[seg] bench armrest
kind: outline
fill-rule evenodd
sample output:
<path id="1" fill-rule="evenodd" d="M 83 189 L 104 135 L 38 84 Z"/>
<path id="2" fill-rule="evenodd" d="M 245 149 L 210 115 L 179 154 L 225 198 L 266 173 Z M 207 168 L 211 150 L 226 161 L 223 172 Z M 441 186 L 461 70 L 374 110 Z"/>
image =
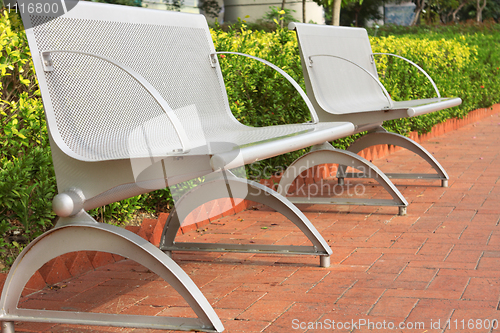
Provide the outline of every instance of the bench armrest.
<path id="1" fill-rule="evenodd" d="M 398 55 L 389 53 L 372 53 L 372 61 L 373 59 L 373 55 L 384 55 L 393 56 L 401 59 L 409 63 L 414 66 L 420 71 L 424 74 L 431 83 L 435 90 L 438 98 L 442 98 L 441 97 L 440 93 L 435 83 L 428 73 L 424 71 L 421 67 L 416 64 L 408 59 Z"/>
<path id="2" fill-rule="evenodd" d="M 339 56 L 326 54 L 318 54 L 316 55 L 312 55 L 307 58 L 309 62 L 308 66 L 311 67 L 313 66 L 313 62 L 312 58 L 315 57 L 331 57 L 339 59 L 345 61 L 354 65 L 362 70 L 372 78 L 379 86 L 383 92 L 389 104 L 389 108 L 393 108 L 393 103 L 388 92 L 387 91 L 380 81 L 371 73 L 365 68 L 358 64 L 348 59 Z"/>
<path id="3" fill-rule="evenodd" d="M 41 55 L 44 71 L 49 72 L 54 70 L 52 61 L 50 55 L 52 53 L 69 53 L 80 54 L 94 57 L 112 64 L 125 72 L 140 84 L 154 99 L 165 113 L 171 122 L 182 145 L 182 153 L 187 153 L 191 150 L 190 142 L 184 129 L 180 121 L 171 108 L 156 89 L 140 74 L 128 66 L 117 62 L 109 58 L 91 53 L 78 51 L 66 50 L 43 50 Z"/>
<path id="4" fill-rule="evenodd" d="M 242 56 L 250 58 L 261 62 L 275 70 L 287 79 L 299 93 L 305 102 L 309 110 L 312 119 L 312 123 L 316 124 L 320 121 L 314 107 L 309 99 L 306 94 L 297 82 L 288 74 L 280 68 L 272 63 L 261 58 L 246 54 L 242 53 L 236 52 L 221 51 L 221 52 L 210 53 L 210 60 L 213 68 L 217 62 L 216 57 L 217 54 L 233 54 Z"/>

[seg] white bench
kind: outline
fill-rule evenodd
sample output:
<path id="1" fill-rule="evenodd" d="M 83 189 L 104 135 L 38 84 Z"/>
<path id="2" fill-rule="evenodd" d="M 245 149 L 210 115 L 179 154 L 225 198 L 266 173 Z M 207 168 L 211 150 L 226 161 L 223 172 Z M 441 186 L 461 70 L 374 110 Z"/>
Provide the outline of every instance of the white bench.
<path id="1" fill-rule="evenodd" d="M 387 178 L 430 179 L 441 180 L 443 186 L 447 186 L 449 176 L 435 158 L 420 145 L 407 137 L 386 131 L 382 126 L 382 121 L 415 116 L 459 105 L 461 98 L 442 98 L 435 83 L 424 70 L 409 60 L 393 54 L 389 55 L 400 58 L 417 67 L 430 81 L 436 92 L 437 97 L 428 99 L 394 102 L 379 80 L 374 59 L 378 54 L 373 54 L 367 32 L 362 28 L 354 28 L 295 23 L 291 23 L 289 29 L 296 30 L 307 92 L 318 114 L 320 122 L 339 121 L 349 121 L 356 125 L 356 132 L 369 132 L 352 144 L 345 153 L 332 147 L 329 143 L 316 146 L 307 154 L 295 161 L 285 173 L 280 183 L 281 194 L 286 195 L 286 189 L 297 176 L 301 165 L 312 167 L 325 163 L 339 163 L 338 181 L 342 185 L 344 178 L 354 178 L 375 177 L 391 194 L 394 200 L 366 199 L 352 199 L 347 202 L 341 199 L 318 198 L 307 202 L 372 205 L 396 205 L 400 207 L 400 214 L 405 214 L 407 204 L 403 198 L 392 191 L 391 183 Z M 387 144 L 404 147 L 419 155 L 435 170 L 436 174 L 415 174 L 411 173 L 387 174 L 382 178 L 378 169 L 357 155 L 344 155 L 350 153 L 357 153 L 365 148 L 381 144 Z M 345 166 L 351 166 L 364 172 L 346 173 Z M 291 202 L 304 202 L 304 198 L 292 197 Z"/>
<path id="2" fill-rule="evenodd" d="M 77 5 L 62 16 L 23 12 L 22 14 L 45 109 L 59 194 L 54 198 L 53 208 L 59 218 L 55 228 L 42 235 L 26 247 L 11 268 L 2 293 L 0 319 L 6 332 L 14 332 L 14 321 L 61 322 L 76 324 L 213 331 L 223 331 L 221 322 L 204 296 L 182 269 L 163 252 L 129 231 L 110 225 L 98 223 L 86 212 L 91 209 L 198 177 L 206 176 L 207 180 L 176 203 L 176 211 L 186 211 L 201 203 L 224 196 L 248 198 L 271 206 L 294 222 L 311 242 L 312 246 L 244 245 L 225 244 L 182 246 L 167 237 L 162 241 L 164 251 L 191 249 L 318 255 L 322 266 L 328 266 L 331 249 L 307 218 L 285 198 L 262 185 L 234 176 L 229 170 L 252 162 L 350 135 L 356 129 L 351 122 L 319 122 L 311 103 L 305 98 L 311 112 L 312 123 L 257 128 L 249 127 L 238 122 L 230 111 L 222 76 L 208 26 L 204 16 L 80 1 Z M 63 311 L 19 309 L 17 305 L 23 288 L 33 274 L 46 262 L 65 253 L 83 250 L 111 252 L 137 261 L 169 282 L 194 310 L 198 318 L 151 317 Z M 29 8 L 30 1 L 22 0 L 19 7 Z M 172 222 L 168 231 L 177 228 Z"/>

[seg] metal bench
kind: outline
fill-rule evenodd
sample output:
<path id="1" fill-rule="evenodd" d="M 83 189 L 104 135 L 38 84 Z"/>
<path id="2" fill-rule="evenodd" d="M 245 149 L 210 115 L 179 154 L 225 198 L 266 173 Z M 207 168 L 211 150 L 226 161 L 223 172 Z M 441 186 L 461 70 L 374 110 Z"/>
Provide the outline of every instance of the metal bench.
<path id="1" fill-rule="evenodd" d="M 374 57 L 380 53 L 373 54 L 366 29 L 360 28 L 337 27 L 311 24 L 291 23 L 289 29 L 296 30 L 307 92 L 318 114 L 320 121 L 350 121 L 357 126 L 356 132 L 369 132 L 357 140 L 345 151 L 333 148 L 329 142 L 313 147 L 310 152 L 296 160 L 284 174 L 280 183 L 280 194 L 286 195 L 286 188 L 298 175 L 299 166 L 306 165 L 310 167 L 325 163 L 340 163 L 337 175 L 340 184 L 343 184 L 344 178 L 374 178 L 392 194 L 393 200 L 369 199 L 340 199 L 320 198 L 308 200 L 308 202 L 371 205 L 395 205 L 400 207 L 400 214 L 405 214 L 407 204 L 403 197 L 393 191 L 393 186 L 389 179 L 431 179 L 440 180 L 443 187 L 447 186 L 449 177 L 437 160 L 419 144 L 404 136 L 386 131 L 382 126 L 382 121 L 415 116 L 459 105 L 461 98 L 443 98 L 431 77 L 421 68 L 409 60 L 393 54 L 388 55 L 401 58 L 417 68 L 427 77 L 435 90 L 437 97 L 426 99 L 394 102 L 378 78 Z M 398 173 L 381 175 L 379 169 L 355 154 L 369 146 L 387 144 L 407 148 L 429 163 L 436 173 L 432 174 Z M 353 167 L 363 172 L 346 173 L 346 166 Z M 304 198 L 291 197 L 292 202 L 304 202 Z"/>
<path id="2" fill-rule="evenodd" d="M 53 199 L 53 209 L 59 218 L 55 227 L 28 245 L 12 266 L 2 291 L 0 319 L 3 323 L 3 332 L 14 332 L 14 321 L 59 322 L 75 324 L 211 331 L 223 331 L 222 324 L 212 308 L 195 284 L 168 255 L 136 235 L 121 228 L 97 222 L 85 211 L 120 200 L 177 184 L 194 178 L 206 176 L 206 180 L 176 203 L 176 211 L 189 211 L 197 203 L 224 196 L 248 198 L 269 205 L 289 218 L 311 240 L 312 246 L 300 246 L 216 244 L 207 249 L 254 252 L 318 255 L 322 266 L 328 266 L 331 249 L 307 218 L 283 196 L 261 185 L 232 175 L 230 169 L 256 161 L 349 135 L 355 130 L 351 122 L 319 122 L 311 103 L 305 98 L 311 112 L 312 123 L 256 128 L 245 126 L 238 122 L 230 111 L 222 76 L 208 26 L 204 16 L 88 2 L 80 2 L 63 15 L 49 15 L 25 11 L 22 15 L 45 109 L 59 194 Z M 23 288 L 32 275 L 46 262 L 65 253 L 83 250 L 110 252 L 135 260 L 159 275 L 172 285 L 194 310 L 198 318 L 176 318 L 26 309 L 17 308 Z M 169 230 L 176 230 L 162 241 L 162 249 L 167 252 L 178 248 L 173 241 L 178 226 L 171 222 Z M 29 8 L 30 1 L 22 0 L 19 7 Z"/>

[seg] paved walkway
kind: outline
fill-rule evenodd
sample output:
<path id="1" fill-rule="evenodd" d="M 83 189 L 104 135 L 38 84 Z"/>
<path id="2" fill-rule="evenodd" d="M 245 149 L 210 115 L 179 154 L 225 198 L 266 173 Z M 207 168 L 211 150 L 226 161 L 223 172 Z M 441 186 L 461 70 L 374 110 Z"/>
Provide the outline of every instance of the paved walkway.
<path id="1" fill-rule="evenodd" d="M 174 258 L 201 289 L 222 320 L 227 332 L 311 332 L 332 331 L 331 324 L 335 321 L 335 332 L 365 332 L 369 323 L 381 332 L 491 332 L 491 321 L 500 318 L 500 115 L 496 114 L 476 123 L 422 143 L 442 164 L 450 175 L 449 188 L 441 188 L 438 182 L 395 180 L 396 184 L 410 203 L 407 216 L 396 216 L 397 208 L 346 206 L 301 206 L 305 213 L 334 250 L 331 268 L 318 268 L 319 259 L 308 256 L 285 256 L 211 253 L 175 253 Z M 141 266 L 126 259 L 24 298 L 21 307 L 91 311 L 117 313 L 182 316 L 193 314 L 184 301 L 172 293 L 172 288 Z M 233 240 L 253 242 L 303 243 L 306 239 L 280 214 L 261 208 L 257 210 L 246 211 L 211 224 L 203 231 L 186 233 L 181 239 Z M 16 323 L 16 331 L 32 332 L 157 332 L 152 330 L 25 323 Z M 400 171 L 429 172 L 428 167 L 409 151 L 399 151 L 374 162 L 383 170 L 389 172 Z M 382 195 L 382 188 L 366 181 L 361 183 L 373 194 Z M 393 323 L 396 327 L 401 323 L 407 328 L 389 330 Z"/>

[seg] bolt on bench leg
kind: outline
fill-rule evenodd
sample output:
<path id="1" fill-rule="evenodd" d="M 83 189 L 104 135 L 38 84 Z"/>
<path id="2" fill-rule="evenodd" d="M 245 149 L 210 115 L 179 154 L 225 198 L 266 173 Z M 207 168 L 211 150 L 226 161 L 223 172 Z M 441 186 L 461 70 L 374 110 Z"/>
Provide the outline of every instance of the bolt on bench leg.
<path id="1" fill-rule="evenodd" d="M 14 326 L 14 322 L 9 321 L 7 322 L 2 322 L 2 333 L 14 333 L 15 331 Z"/>
<path id="2" fill-rule="evenodd" d="M 342 177 L 338 177 L 338 184 L 339 186 L 343 186 L 345 185 L 344 178 Z"/>

